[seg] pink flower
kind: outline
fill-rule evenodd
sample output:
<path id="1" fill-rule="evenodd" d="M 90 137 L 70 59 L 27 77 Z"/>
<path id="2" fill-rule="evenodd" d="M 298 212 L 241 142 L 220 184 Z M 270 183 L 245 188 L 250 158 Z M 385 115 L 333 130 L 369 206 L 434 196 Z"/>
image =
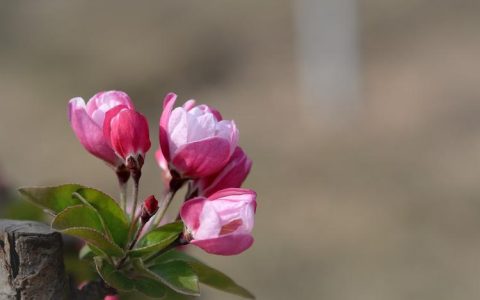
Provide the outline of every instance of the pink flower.
<path id="1" fill-rule="evenodd" d="M 118 295 L 108 295 L 104 297 L 104 300 L 118 300 L 120 299 Z"/>
<path id="2" fill-rule="evenodd" d="M 150 148 L 151 144 L 149 137 L 148 123 L 145 117 L 136 111 L 125 106 L 118 106 L 108 111 L 105 117 L 103 131 L 104 129 L 104 136 L 110 143 L 117 156 L 123 159 L 126 166 L 130 169 L 140 169 L 143 165 L 145 154 Z"/>
<path id="3" fill-rule="evenodd" d="M 105 161 L 112 166 L 117 167 L 123 163 L 123 162 L 115 153 L 111 146 L 109 141 L 105 139 L 103 129 L 105 116 L 108 111 L 119 106 L 125 107 L 131 109 L 135 109 L 129 97 L 126 93 L 119 91 L 108 91 L 106 92 L 100 92 L 94 95 L 87 103 L 80 97 L 73 98 L 69 101 L 68 112 L 68 116 L 73 130 L 79 140 L 86 150 L 95 156 Z"/>
<path id="4" fill-rule="evenodd" d="M 187 229 L 187 238 L 191 238 L 191 243 L 201 248 L 209 253 L 223 255 L 233 255 L 241 253 L 250 247 L 254 240 L 251 234 L 254 224 L 254 216 L 256 209 L 256 194 L 253 190 L 236 188 L 220 190 L 207 198 L 201 197 L 195 198 L 184 203 L 180 211 L 180 215 Z"/>
<path id="5" fill-rule="evenodd" d="M 251 160 L 240 147 L 237 147 L 229 161 L 221 171 L 213 175 L 197 179 L 194 184 L 198 192 L 198 195 L 207 197 L 218 191 L 228 188 L 239 188 L 249 174 L 252 164 Z"/>
<path id="6" fill-rule="evenodd" d="M 163 155 L 171 170 L 175 170 L 181 177 L 189 177 L 196 178 L 211 175 L 223 168 L 230 158 L 238 142 L 238 131 L 234 122 L 232 121 L 223 120 L 219 112 L 212 108 L 206 105 L 196 105 L 194 100 L 187 101 L 183 106 L 173 109 L 177 96 L 175 93 L 169 93 L 165 98 L 163 107 L 164 109 L 160 121 L 160 144 Z"/>

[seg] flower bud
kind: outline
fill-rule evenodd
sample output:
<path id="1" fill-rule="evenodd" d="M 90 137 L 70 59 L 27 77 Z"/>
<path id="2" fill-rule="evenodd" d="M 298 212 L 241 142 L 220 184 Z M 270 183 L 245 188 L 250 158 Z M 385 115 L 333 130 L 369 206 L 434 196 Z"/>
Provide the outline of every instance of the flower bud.
<path id="1" fill-rule="evenodd" d="M 149 135 L 148 123 L 145 117 L 141 114 L 132 109 L 129 109 L 125 107 L 118 107 L 107 112 L 104 122 L 104 136 L 110 143 L 113 149 L 118 156 L 122 158 L 127 168 L 131 170 L 140 170 L 143 166 L 145 154 L 150 148 L 151 145 Z"/>
<path id="2" fill-rule="evenodd" d="M 168 163 L 169 168 L 176 171 L 183 178 L 197 178 L 212 175 L 221 170 L 229 160 L 238 143 L 238 131 L 234 121 L 223 120 L 219 112 L 212 108 L 206 105 L 196 105 L 194 100 L 187 101 L 184 106 L 173 109 L 177 96 L 173 93 L 169 93 L 164 100 L 164 109 L 160 121 L 160 133 L 159 137 L 161 150 L 164 158 Z"/>
<path id="3" fill-rule="evenodd" d="M 221 255 L 233 255 L 241 253 L 250 247 L 253 242 L 253 238 L 251 234 L 254 223 L 254 217 L 256 209 L 256 194 L 253 190 L 234 188 L 220 190 L 207 198 L 201 197 L 192 199 L 184 203 L 180 211 L 180 215 L 186 227 L 184 234 L 185 239 L 209 253 Z"/>
<path id="4" fill-rule="evenodd" d="M 156 198 L 152 195 L 150 195 L 144 202 L 142 207 L 141 216 L 142 222 L 145 224 L 158 210 L 158 202 Z"/>

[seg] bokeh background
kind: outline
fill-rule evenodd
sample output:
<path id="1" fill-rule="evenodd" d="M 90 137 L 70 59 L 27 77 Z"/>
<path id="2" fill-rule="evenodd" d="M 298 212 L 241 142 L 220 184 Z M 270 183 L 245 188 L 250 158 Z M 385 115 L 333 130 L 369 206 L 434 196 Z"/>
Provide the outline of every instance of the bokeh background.
<path id="1" fill-rule="evenodd" d="M 193 98 L 218 108 L 226 118 L 235 119 L 241 131 L 241 145 L 255 162 L 246 186 L 259 192 L 254 247 L 235 258 L 210 256 L 192 248 L 193 253 L 227 273 L 256 294 L 258 299 L 479 299 L 480 288 L 480 2 L 464 0 L 363 0 L 125 1 L 0 1 L 0 172 L 3 207 L 1 213 L 7 216 L 6 199 L 15 198 L 14 187 L 76 182 L 97 187 L 116 195 L 116 180 L 110 169 L 83 149 L 71 131 L 66 116 L 67 101 L 76 95 L 87 99 L 99 90 L 119 89 L 126 91 L 149 120 L 154 147 L 147 157 L 141 195 L 160 194 L 163 189 L 153 153 L 158 144 L 157 126 L 164 94 L 172 90 L 183 100 Z M 203 287 L 203 299 L 236 299 L 238 298 Z M 24 217 L 19 209 L 13 215 Z"/>

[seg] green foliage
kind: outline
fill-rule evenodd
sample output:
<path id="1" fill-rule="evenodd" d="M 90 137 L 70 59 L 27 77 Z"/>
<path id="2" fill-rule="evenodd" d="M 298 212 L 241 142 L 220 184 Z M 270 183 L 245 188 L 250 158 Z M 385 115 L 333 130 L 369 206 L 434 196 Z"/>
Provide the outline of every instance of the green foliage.
<path id="1" fill-rule="evenodd" d="M 196 274 L 190 265 L 183 261 L 177 260 L 163 263 L 155 264 L 148 269 L 158 276 L 159 281 L 165 284 L 172 289 L 177 292 L 188 295 L 199 296 L 199 283 L 198 278 Z"/>
<path id="2" fill-rule="evenodd" d="M 178 260 L 187 262 L 198 276 L 200 282 L 213 288 L 249 299 L 255 299 L 254 295 L 246 289 L 239 285 L 233 280 L 225 274 L 203 263 L 197 259 L 183 252 L 171 250 L 156 259 L 155 262 L 163 262 L 176 261 Z"/>
<path id="3" fill-rule="evenodd" d="M 92 188 L 79 188 L 76 192 L 80 197 L 81 199 L 85 199 L 98 213 L 104 221 L 105 225 L 113 239 L 115 243 L 122 247 L 125 245 L 128 233 L 128 218 L 116 202 L 108 195 L 102 192 Z"/>
<path id="4" fill-rule="evenodd" d="M 53 228 L 62 232 L 68 234 L 81 238 L 95 246 L 101 250 L 106 254 L 112 256 L 122 256 L 124 252 L 119 246 L 113 243 L 109 237 L 105 234 L 106 230 L 100 217 L 96 210 L 85 205 L 75 205 L 65 209 L 56 216 L 52 222 L 52 228 Z"/>
<path id="5" fill-rule="evenodd" d="M 54 213 L 58 213 L 70 206 L 81 204 L 80 200 L 73 198 L 72 194 L 83 186 L 76 184 L 66 184 L 55 187 L 28 187 L 20 188 L 19 191 L 25 198 L 42 207 L 46 209 L 50 210 Z"/>
<path id="6" fill-rule="evenodd" d="M 124 291 L 129 291 L 134 289 L 135 285 L 133 281 L 129 278 L 121 271 L 117 269 L 101 257 L 95 257 L 94 259 L 97 271 L 105 282 L 109 285 L 119 290 Z"/>
<path id="7" fill-rule="evenodd" d="M 27 199 L 39 206 L 50 211 L 53 216 L 52 227 L 60 232 L 82 238 L 87 244 L 80 250 L 79 259 L 93 259 L 98 273 L 106 283 L 120 291 L 129 292 L 137 291 L 149 297 L 167 299 L 183 299 L 187 296 L 199 296 L 199 282 L 222 291 L 237 295 L 246 298 L 255 299 L 249 291 L 235 283 L 231 278 L 219 271 L 182 252 L 167 249 L 175 242 L 184 229 L 184 225 L 181 221 L 170 223 L 155 229 L 144 235 L 132 250 L 126 250 L 131 243 L 128 239 L 129 219 L 113 198 L 98 190 L 75 184 L 68 184 L 55 187 L 46 187 L 20 188 L 20 193 Z M 148 265 L 144 265 L 144 258 L 149 261 Z"/>
<path id="8" fill-rule="evenodd" d="M 166 287 L 158 283 L 158 281 L 152 279 L 147 277 L 138 277 L 134 279 L 134 282 L 136 290 L 149 297 L 156 298 L 162 298 L 166 295 L 167 291 Z"/>
<path id="9" fill-rule="evenodd" d="M 132 257 L 138 257 L 148 255 L 159 251 L 163 249 L 172 243 L 179 235 L 183 230 L 184 226 L 182 222 L 173 222 L 175 223 L 170 223 L 153 230 L 148 233 L 139 241 L 136 249 L 129 252 Z"/>

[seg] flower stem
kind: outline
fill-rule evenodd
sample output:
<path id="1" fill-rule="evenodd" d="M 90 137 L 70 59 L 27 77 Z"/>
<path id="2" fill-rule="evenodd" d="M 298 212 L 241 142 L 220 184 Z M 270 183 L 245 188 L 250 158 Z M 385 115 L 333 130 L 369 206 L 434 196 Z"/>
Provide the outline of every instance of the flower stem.
<path id="1" fill-rule="evenodd" d="M 136 170 L 132 171 L 132 177 L 134 182 L 133 195 L 133 204 L 131 216 L 131 222 L 130 227 L 128 233 L 128 242 L 131 239 L 135 226 L 138 221 L 138 217 L 136 215 L 138 199 L 139 186 L 139 182 L 141 175 L 141 171 L 139 170 Z"/>
<path id="2" fill-rule="evenodd" d="M 176 190 L 169 190 L 165 195 L 161 203 L 158 211 L 154 219 L 151 223 L 150 228 L 151 229 L 158 227 L 168 208 L 176 192 Z"/>
<path id="3" fill-rule="evenodd" d="M 125 211 L 126 213 L 127 207 L 127 196 L 126 198 L 127 190 L 127 184 L 125 183 L 120 183 L 119 186 L 120 192 L 120 196 L 121 206 L 124 212 Z"/>
<path id="4" fill-rule="evenodd" d="M 124 211 L 126 212 L 127 202 L 127 195 L 126 197 L 127 189 L 127 183 L 130 177 L 130 171 L 124 166 L 126 165 L 122 165 L 118 167 L 117 166 L 116 173 L 119 184 L 120 194 L 120 204 Z"/>
<path id="5" fill-rule="evenodd" d="M 138 241 L 140 235 L 146 223 L 142 222 L 140 226 L 137 230 L 133 239 L 128 246 L 127 249 L 126 253 L 118 263 L 116 266 L 117 269 L 120 269 L 122 267 L 126 260 L 128 256 L 128 251 L 132 250 Z M 133 224 L 137 223 L 139 218 L 138 217 L 132 222 Z"/>
<path id="6" fill-rule="evenodd" d="M 131 213 L 132 220 L 133 220 L 136 214 L 137 207 L 138 201 L 139 186 L 139 182 L 141 175 L 141 171 L 139 170 L 134 170 L 136 171 L 132 171 L 132 177 L 134 182 L 133 195 L 133 200 L 132 215 Z"/>

